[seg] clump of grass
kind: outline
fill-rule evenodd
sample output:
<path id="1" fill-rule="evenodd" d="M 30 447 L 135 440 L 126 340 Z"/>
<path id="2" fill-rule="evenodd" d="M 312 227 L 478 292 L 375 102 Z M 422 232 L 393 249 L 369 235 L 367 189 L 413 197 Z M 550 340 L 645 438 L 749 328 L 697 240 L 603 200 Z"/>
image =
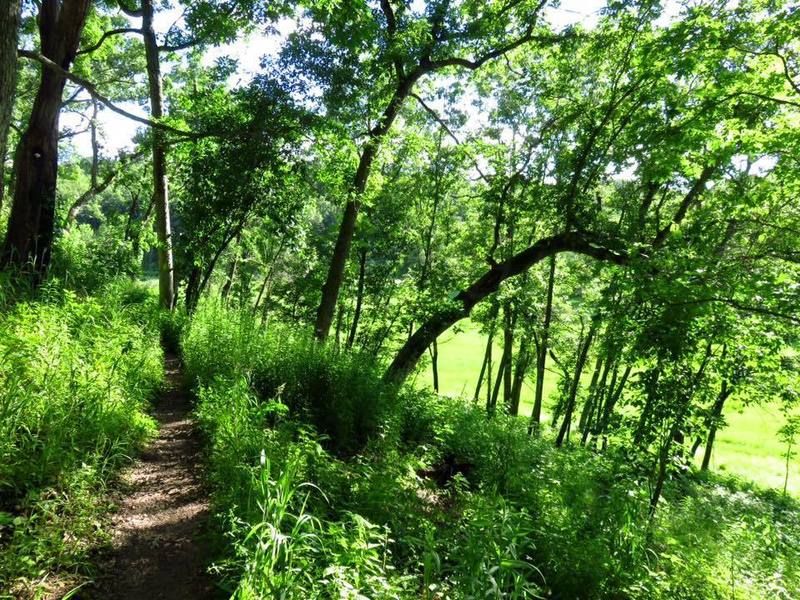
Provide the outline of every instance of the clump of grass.
<path id="1" fill-rule="evenodd" d="M 200 384 L 208 384 L 214 376 L 233 378 L 245 376 L 260 399 L 270 399 L 278 396 L 294 417 L 308 421 L 322 434 L 327 436 L 327 443 L 341 455 L 351 455 L 365 446 L 369 439 L 379 434 L 392 413 L 397 389 L 380 381 L 377 365 L 371 357 L 355 353 L 339 353 L 331 345 L 323 345 L 283 328 L 262 330 L 249 312 L 233 312 L 211 303 L 205 303 L 195 314 L 183 344 L 187 373 Z"/>
<path id="2" fill-rule="evenodd" d="M 155 321 L 155 303 L 135 285 L 116 283 L 107 289 L 103 300 L 48 290 L 41 301 L 20 302 L 0 318 L 0 543 L 0 588 L 20 589 L 54 569 L 86 570 L 88 552 L 104 538 L 98 521 L 105 509 L 104 488 L 119 466 L 128 461 L 154 432 L 155 423 L 146 413 L 147 404 L 163 380 L 163 367 Z"/>

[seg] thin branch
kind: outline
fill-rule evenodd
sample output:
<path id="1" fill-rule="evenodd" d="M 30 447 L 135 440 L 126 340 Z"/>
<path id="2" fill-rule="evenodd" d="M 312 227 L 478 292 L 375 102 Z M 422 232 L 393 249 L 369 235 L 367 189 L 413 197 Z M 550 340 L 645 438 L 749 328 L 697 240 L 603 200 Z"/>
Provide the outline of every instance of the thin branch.
<path id="1" fill-rule="evenodd" d="M 443 129 L 453 141 L 460 145 L 462 143 L 449 127 L 447 123 L 418 95 L 413 92 L 409 95 L 416 100 L 420 105 Z"/>
<path id="2" fill-rule="evenodd" d="M 135 9 L 130 8 L 126 5 L 124 0 L 118 0 L 118 4 L 120 8 L 120 10 L 129 16 L 135 18 L 143 16 L 143 12 L 141 8 Z"/>
<path id="3" fill-rule="evenodd" d="M 685 217 L 688 211 L 697 200 L 705 189 L 706 184 L 717 169 L 718 164 L 710 164 L 705 167 L 700 175 L 684 198 L 671 221 L 665 226 L 658 231 L 651 244 L 653 248 L 658 248 L 664 244 L 673 226 L 681 223 Z"/>
<path id="4" fill-rule="evenodd" d="M 561 35 L 551 35 L 545 36 L 533 34 L 533 26 L 531 25 L 521 37 L 506 45 L 497 48 L 476 59 L 472 60 L 460 57 L 452 57 L 435 61 L 425 61 L 424 68 L 429 71 L 437 70 L 449 66 L 454 66 L 472 70 L 477 70 L 486 63 L 507 53 L 529 42 L 536 41 L 546 44 L 555 44 L 565 40 L 567 36 Z"/>
<path id="5" fill-rule="evenodd" d="M 461 141 L 459 139 L 452 131 L 444 120 L 437 114 L 435 110 L 428 105 L 426 103 L 420 96 L 411 91 L 410 96 L 414 98 L 432 119 L 437 122 L 448 135 L 456 144 L 461 145 Z M 483 172 L 474 156 L 470 153 L 466 152 L 467 156 L 472 160 L 474 167 L 481 178 L 488 183 L 490 183 L 490 178 Z"/>
<path id="6" fill-rule="evenodd" d="M 48 58 L 29 50 L 19 49 L 17 54 L 21 57 L 31 59 L 56 72 L 70 81 L 83 87 L 91 96 L 111 110 L 127 118 L 151 127 L 192 139 L 203 138 L 205 134 L 178 129 L 169 125 L 136 115 L 127 111 L 116 105 L 98 91 L 94 84 L 66 70 Z"/>
<path id="7" fill-rule="evenodd" d="M 90 47 L 76 51 L 76 55 L 88 54 L 95 51 L 100 48 L 105 41 L 111 36 L 132 33 L 141 34 L 141 29 L 133 28 L 119 28 L 104 32 L 98 41 Z"/>
<path id="8" fill-rule="evenodd" d="M 158 46 L 158 50 L 164 52 L 174 52 L 182 50 L 199 45 L 204 41 L 198 38 L 193 38 L 179 44 L 171 45 L 166 44 Z"/>
<path id="9" fill-rule="evenodd" d="M 79 209 L 92 198 L 106 190 L 120 172 L 130 164 L 144 157 L 148 152 L 145 150 L 141 150 L 132 154 L 121 156 L 116 164 L 116 168 L 109 172 L 102 180 L 98 182 L 96 176 L 96 158 L 93 158 L 93 183 L 70 207 L 67 218 L 67 224 L 71 223 L 76 219 Z"/>

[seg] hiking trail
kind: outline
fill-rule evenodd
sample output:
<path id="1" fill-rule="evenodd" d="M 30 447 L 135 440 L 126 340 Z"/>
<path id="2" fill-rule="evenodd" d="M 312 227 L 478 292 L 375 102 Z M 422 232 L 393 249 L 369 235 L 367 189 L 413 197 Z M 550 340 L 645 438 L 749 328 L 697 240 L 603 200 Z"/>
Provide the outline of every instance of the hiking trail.
<path id="1" fill-rule="evenodd" d="M 117 500 L 119 509 L 112 517 L 112 549 L 101 565 L 101 573 L 91 590 L 77 596 L 99 600 L 169 600 L 176 599 L 209 600 L 217 596 L 211 578 L 206 572 L 209 557 L 204 538 L 207 532 L 209 513 L 208 499 L 201 481 L 201 441 L 189 415 L 191 406 L 179 358 L 168 353 L 165 359 L 166 375 L 165 385 L 152 414 L 159 423 L 159 435 L 124 475 L 122 489 Z"/>

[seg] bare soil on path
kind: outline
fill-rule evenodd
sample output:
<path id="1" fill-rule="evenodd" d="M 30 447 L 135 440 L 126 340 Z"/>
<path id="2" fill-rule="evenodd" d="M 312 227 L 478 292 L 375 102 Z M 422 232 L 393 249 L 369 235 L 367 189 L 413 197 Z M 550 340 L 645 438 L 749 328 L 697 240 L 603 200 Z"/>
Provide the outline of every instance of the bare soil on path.
<path id="1" fill-rule="evenodd" d="M 118 499 L 119 510 L 113 516 L 111 553 L 101 564 L 101 574 L 94 585 L 78 596 L 94 600 L 165 600 L 180 599 L 203 600 L 217 598 L 213 584 L 206 571 L 209 557 L 204 538 L 208 529 L 209 511 L 208 501 L 201 479 L 201 442 L 189 415 L 191 406 L 178 357 L 167 355 L 165 388 L 155 408 L 154 415 L 160 426 L 158 437 L 123 477 L 123 486 Z"/>

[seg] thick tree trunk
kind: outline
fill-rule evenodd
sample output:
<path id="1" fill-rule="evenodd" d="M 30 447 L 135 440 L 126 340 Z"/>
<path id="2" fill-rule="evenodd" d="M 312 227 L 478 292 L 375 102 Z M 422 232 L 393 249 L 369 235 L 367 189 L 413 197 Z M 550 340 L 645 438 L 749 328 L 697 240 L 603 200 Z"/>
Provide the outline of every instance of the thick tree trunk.
<path id="1" fill-rule="evenodd" d="M 28 125 L 21 138 L 15 154 L 15 175 L 14 196 L 3 253 L 3 263 L 24 268 L 31 266 L 35 281 L 40 281 L 50 261 L 55 222 L 56 185 L 58 161 L 58 133 L 62 94 L 66 81 L 64 76 L 52 69 L 42 67 L 40 82 L 33 105 Z M 42 55 L 68 71 L 76 53 L 90 0 L 42 0 L 38 20 Z"/>
<path id="2" fill-rule="evenodd" d="M 588 235 L 580 232 L 566 232 L 542 239 L 508 259 L 495 265 L 449 302 L 451 306 L 436 313 L 420 326 L 418 330 L 409 338 L 397 354 L 384 375 L 384 380 L 400 383 L 409 375 L 433 339 L 437 337 L 458 321 L 468 316 L 475 304 L 497 291 L 502 282 L 521 273 L 542 260 L 559 253 L 568 251 L 586 255 L 599 260 L 620 264 L 627 264 L 628 256 L 606 248 L 591 240 Z"/>
<path id="3" fill-rule="evenodd" d="M 529 430 L 538 432 L 541 416 L 543 400 L 543 390 L 547 356 L 550 324 L 552 316 L 552 304 L 553 298 L 556 267 L 556 256 L 554 253 L 550 258 L 548 281 L 547 287 L 545 311 L 542 328 L 542 332 L 537 350 L 536 379 L 535 392 Z"/>
<path id="4" fill-rule="evenodd" d="M 162 306 L 171 310 L 174 306 L 175 289 L 174 276 L 174 264 L 168 190 L 166 155 L 167 145 L 163 130 L 152 128 L 153 144 L 153 173 L 154 181 L 153 200 L 156 213 L 156 230 L 158 242 L 159 282 L 159 299 Z M 153 26 L 154 9 L 152 0 L 142 0 L 142 32 L 145 48 L 149 92 L 152 118 L 157 121 L 164 116 L 163 103 L 163 95 L 158 44 Z"/>
<path id="5" fill-rule="evenodd" d="M 8 134 L 10 126 L 15 95 L 18 65 L 17 49 L 20 19 L 21 0 L 6 0 L 0 10 L 0 40 L 0 211 L 2 211 L 4 197 L 5 179 L 4 169 L 6 160 Z"/>

